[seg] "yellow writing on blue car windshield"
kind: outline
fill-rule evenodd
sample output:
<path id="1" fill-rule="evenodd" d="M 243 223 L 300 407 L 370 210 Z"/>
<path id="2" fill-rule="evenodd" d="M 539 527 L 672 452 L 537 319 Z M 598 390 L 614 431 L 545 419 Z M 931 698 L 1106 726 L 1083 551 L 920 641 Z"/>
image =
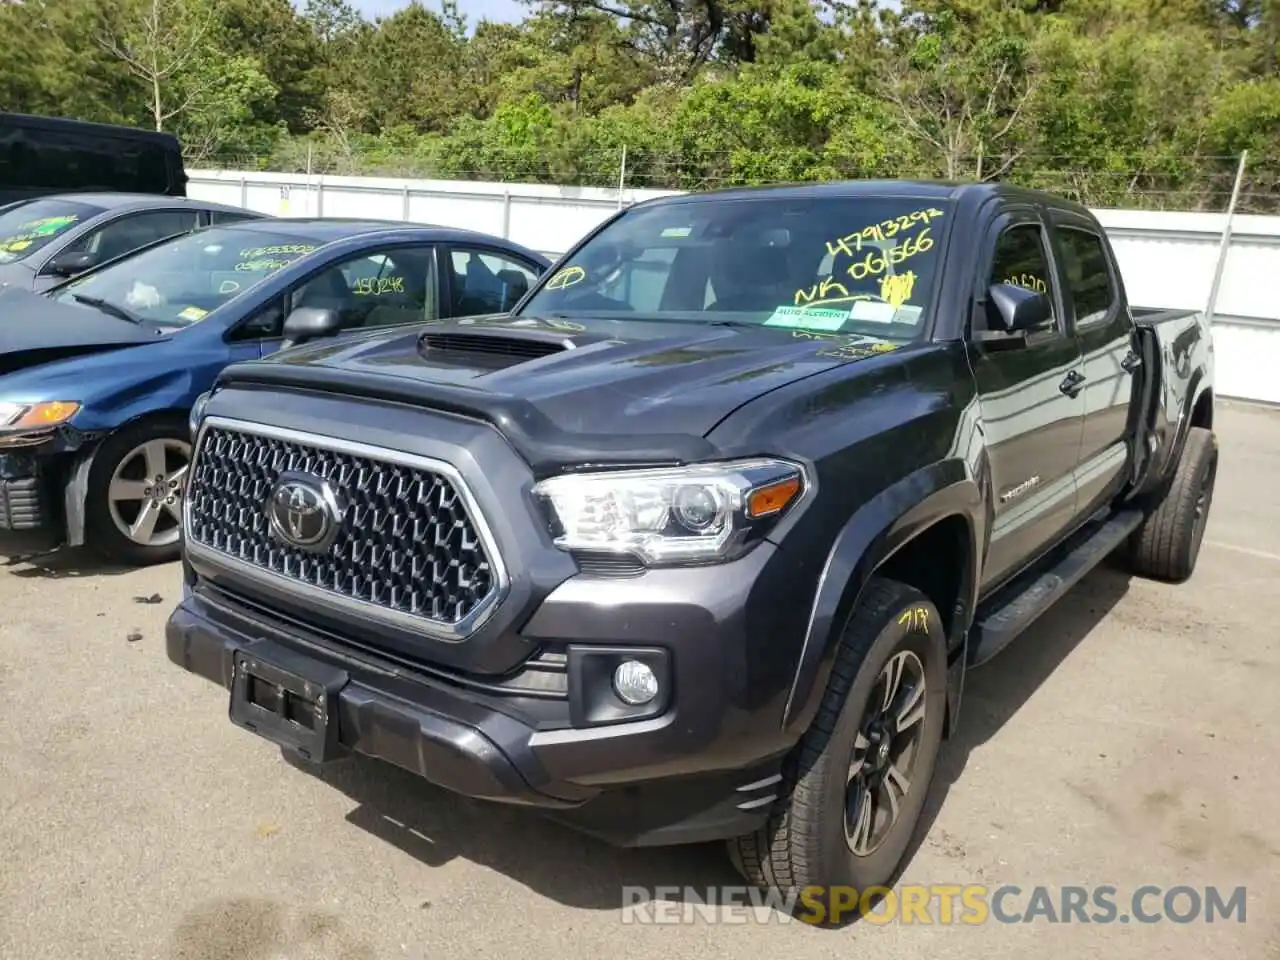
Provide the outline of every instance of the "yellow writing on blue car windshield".
<path id="1" fill-rule="evenodd" d="M 318 248 L 313 244 L 294 244 L 292 245 L 277 245 L 243 249 L 239 254 L 243 260 L 252 260 L 275 255 L 292 254 L 300 254 L 310 253 Z"/>
<path id="2" fill-rule="evenodd" d="M 245 261 L 236 264 L 233 269 L 238 272 L 269 272 L 281 269 L 294 261 L 265 257 L 260 259 Z"/>

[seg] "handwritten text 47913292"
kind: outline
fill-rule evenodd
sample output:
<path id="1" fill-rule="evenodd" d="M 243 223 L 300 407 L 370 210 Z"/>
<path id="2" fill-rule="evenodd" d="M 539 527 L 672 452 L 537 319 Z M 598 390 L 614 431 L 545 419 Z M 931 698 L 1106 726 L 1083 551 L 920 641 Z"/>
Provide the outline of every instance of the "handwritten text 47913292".
<path id="1" fill-rule="evenodd" d="M 864 241 L 878 241 L 882 243 L 917 224 L 929 225 L 935 220 L 943 216 L 943 212 L 935 208 L 929 208 L 915 211 L 892 219 L 868 225 L 859 230 L 837 239 L 827 241 L 827 252 L 833 256 L 842 255 L 851 256 L 862 251 Z"/>

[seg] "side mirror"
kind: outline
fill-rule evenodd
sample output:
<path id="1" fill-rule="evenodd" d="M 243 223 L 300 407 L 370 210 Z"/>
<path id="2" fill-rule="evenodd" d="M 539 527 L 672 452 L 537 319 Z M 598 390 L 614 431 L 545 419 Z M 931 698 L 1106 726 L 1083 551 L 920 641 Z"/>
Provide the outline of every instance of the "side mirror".
<path id="1" fill-rule="evenodd" d="M 98 261 L 96 255 L 86 252 L 66 252 L 57 255 L 50 260 L 43 271 L 54 276 L 67 277 L 72 277 L 96 265 Z"/>
<path id="2" fill-rule="evenodd" d="M 339 314 L 336 310 L 311 307 L 301 307 L 293 310 L 284 321 L 282 349 L 308 341 L 332 335 L 339 331 L 341 323 Z"/>
<path id="3" fill-rule="evenodd" d="M 989 327 L 988 335 L 982 339 L 1014 339 L 1025 342 L 1027 335 L 1051 327 L 1053 319 L 1052 307 L 1047 295 L 1012 284 L 998 283 L 988 287 L 987 314 Z"/>

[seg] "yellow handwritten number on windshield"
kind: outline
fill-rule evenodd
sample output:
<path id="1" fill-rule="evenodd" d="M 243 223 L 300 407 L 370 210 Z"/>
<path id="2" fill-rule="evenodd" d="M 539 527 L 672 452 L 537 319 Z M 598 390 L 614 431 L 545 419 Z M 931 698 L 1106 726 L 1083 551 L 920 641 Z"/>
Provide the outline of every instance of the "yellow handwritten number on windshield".
<path id="1" fill-rule="evenodd" d="M 862 251 L 864 241 L 882 241 L 893 236 L 917 223 L 928 224 L 944 215 L 942 211 L 935 208 L 916 210 L 909 214 L 872 224 L 838 239 L 825 241 L 828 254 L 835 256 L 842 254 L 851 256 Z"/>
<path id="2" fill-rule="evenodd" d="M 933 241 L 928 235 L 930 229 L 926 228 L 917 235 L 906 239 L 903 243 L 891 248 L 886 252 L 875 249 L 870 250 L 862 260 L 853 263 L 846 272 L 855 280 L 860 280 L 885 273 L 890 264 L 896 264 L 932 249 Z"/>

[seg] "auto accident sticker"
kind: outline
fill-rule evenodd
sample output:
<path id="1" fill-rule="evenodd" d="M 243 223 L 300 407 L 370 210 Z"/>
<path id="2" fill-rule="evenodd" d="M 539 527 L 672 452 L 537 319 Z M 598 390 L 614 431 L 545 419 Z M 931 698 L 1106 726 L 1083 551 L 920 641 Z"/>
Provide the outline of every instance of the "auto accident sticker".
<path id="1" fill-rule="evenodd" d="M 765 325 L 814 330 L 832 331 L 837 330 L 849 319 L 849 313 L 843 310 L 823 309 L 808 309 L 792 306 L 779 306 L 765 322 Z"/>

